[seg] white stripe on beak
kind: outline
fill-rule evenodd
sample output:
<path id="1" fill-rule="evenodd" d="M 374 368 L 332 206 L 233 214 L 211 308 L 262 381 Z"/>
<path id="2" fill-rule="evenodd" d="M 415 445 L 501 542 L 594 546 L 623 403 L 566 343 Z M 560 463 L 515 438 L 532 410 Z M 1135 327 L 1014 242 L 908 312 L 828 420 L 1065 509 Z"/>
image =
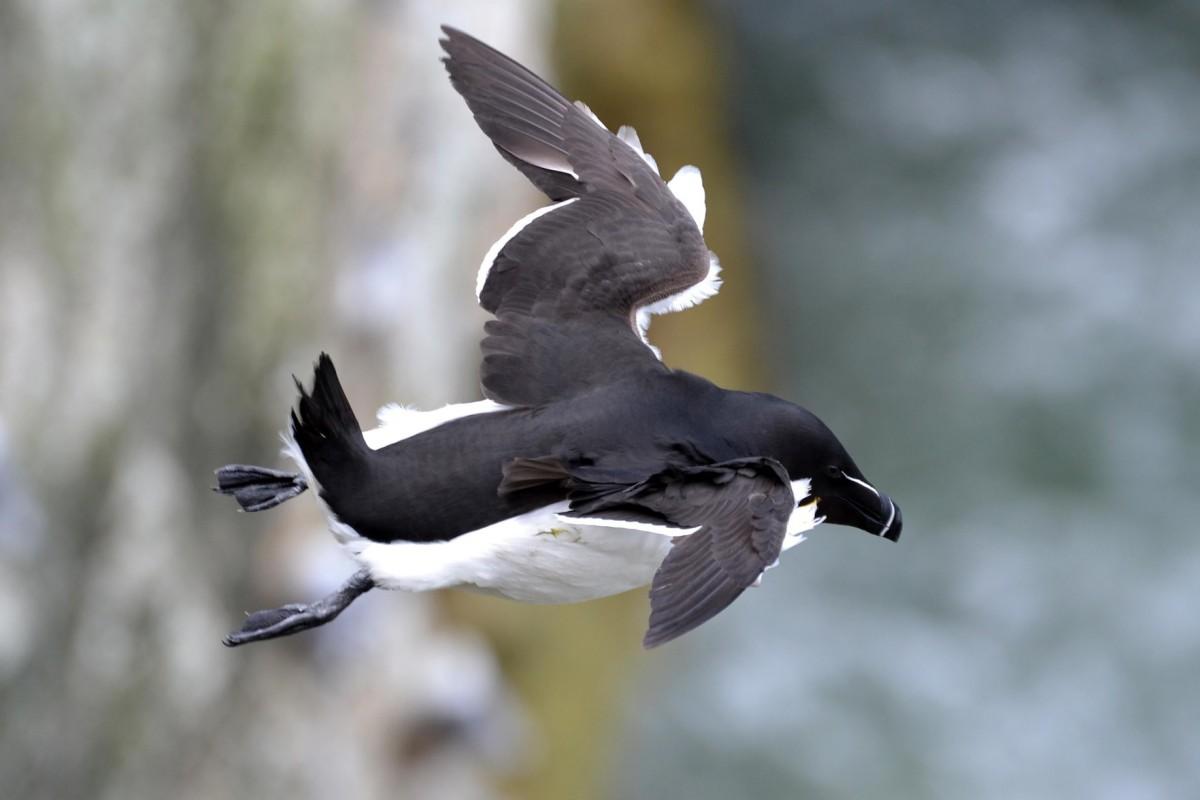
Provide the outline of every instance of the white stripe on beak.
<path id="1" fill-rule="evenodd" d="M 878 535 L 882 537 L 886 536 L 891 526 L 895 519 L 896 511 L 896 504 L 889 499 L 890 511 L 889 517 L 885 525 Z"/>
<path id="2" fill-rule="evenodd" d="M 846 479 L 862 486 L 869 490 L 879 498 L 879 492 L 872 486 L 864 481 L 852 477 L 848 475 L 843 471 L 842 474 Z M 893 513 L 894 515 L 894 508 Z"/>

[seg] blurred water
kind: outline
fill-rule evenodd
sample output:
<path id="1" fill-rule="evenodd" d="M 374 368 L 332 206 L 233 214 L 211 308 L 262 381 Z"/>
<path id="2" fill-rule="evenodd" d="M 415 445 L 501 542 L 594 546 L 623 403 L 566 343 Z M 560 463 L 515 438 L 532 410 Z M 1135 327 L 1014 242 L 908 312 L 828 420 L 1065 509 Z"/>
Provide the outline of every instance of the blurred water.
<path id="1" fill-rule="evenodd" d="M 729 33 L 730 109 L 745 174 L 751 240 L 769 276 L 760 293 L 768 314 L 764 334 L 779 393 L 808 405 L 836 430 L 867 474 L 905 507 L 905 535 L 895 546 L 843 528 L 822 529 L 759 588 L 696 634 L 665 650 L 629 709 L 629 737 L 617 785 L 624 796 L 1123 798 L 1200 796 L 1200 639 L 1194 619 L 1200 555 L 1193 542 L 1200 505 L 1200 268 L 1200 92 L 1200 13 L 1188 3 L 1142 11 L 1118 5 L 955 4 L 817 3 L 777 2 L 715 6 Z"/>

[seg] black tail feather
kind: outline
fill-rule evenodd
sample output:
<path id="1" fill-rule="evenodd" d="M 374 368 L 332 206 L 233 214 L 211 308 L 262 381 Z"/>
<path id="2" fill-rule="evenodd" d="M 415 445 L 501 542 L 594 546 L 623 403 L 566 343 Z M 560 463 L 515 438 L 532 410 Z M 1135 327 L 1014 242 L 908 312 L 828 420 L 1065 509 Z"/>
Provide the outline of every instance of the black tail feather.
<path id="1" fill-rule="evenodd" d="M 331 359 L 322 352 L 315 366 L 312 390 L 309 394 L 299 382 L 295 381 L 300 393 L 298 409 L 293 411 L 291 417 L 291 432 L 313 475 L 323 487 L 328 488 L 330 478 L 334 476 L 351 477 L 369 451 L 356 417 L 343 390 Z"/>
<path id="2" fill-rule="evenodd" d="M 222 494 L 233 496 L 244 511 L 255 512 L 272 508 L 304 492 L 309 487 L 302 475 L 257 466 L 233 464 L 216 469 L 217 485 L 213 490 Z"/>

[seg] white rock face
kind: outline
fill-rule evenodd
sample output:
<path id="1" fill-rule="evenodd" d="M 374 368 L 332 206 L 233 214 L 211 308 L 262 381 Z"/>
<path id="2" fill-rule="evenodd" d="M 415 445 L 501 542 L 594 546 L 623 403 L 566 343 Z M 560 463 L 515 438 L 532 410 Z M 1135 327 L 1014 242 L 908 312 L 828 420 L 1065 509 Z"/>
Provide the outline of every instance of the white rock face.
<path id="1" fill-rule="evenodd" d="M 488 146 L 444 77 L 437 42 L 438 23 L 456 23 L 508 50 L 535 55 L 546 3 L 467 0 L 438 4 L 233 3 L 210 13 L 190 4 L 115 4 L 100 15 L 84 0 L 13 0 L 0 15 L 0 427 L 0 653 L 0 774 L 17 778 L 7 789 L 22 797 L 330 797 L 493 798 L 486 770 L 522 761 L 522 717 L 487 647 L 475 637 L 434 624 L 431 600 L 397 593 L 362 602 L 332 626 L 286 641 L 228 652 L 219 642 L 242 610 L 317 597 L 353 570 L 331 543 L 311 497 L 265 515 L 237 516 L 231 503 L 208 492 L 212 468 L 234 459 L 270 462 L 293 393 L 287 376 L 325 348 L 337 356 L 356 398 L 396 398 L 430 407 L 475 391 L 459 383 L 474 358 L 482 312 L 473 311 L 469 265 L 486 248 L 489 231 L 520 215 L 528 189 Z M 492 188 L 480 196 L 467 175 Z"/>

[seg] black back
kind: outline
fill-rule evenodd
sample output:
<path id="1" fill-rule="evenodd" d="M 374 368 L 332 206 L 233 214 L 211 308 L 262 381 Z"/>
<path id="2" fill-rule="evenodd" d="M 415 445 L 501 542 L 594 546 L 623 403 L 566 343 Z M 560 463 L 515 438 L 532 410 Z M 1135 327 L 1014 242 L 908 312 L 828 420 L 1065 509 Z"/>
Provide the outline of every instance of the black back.
<path id="1" fill-rule="evenodd" d="M 726 391 L 688 372 L 635 376 L 590 390 L 571 399 L 543 407 L 514 409 L 462 418 L 371 453 L 353 471 L 354 480 L 335 479 L 336 487 L 326 486 L 325 499 L 340 518 L 364 536 L 379 541 L 426 541 L 445 540 L 568 497 L 571 487 L 566 483 L 532 481 L 519 491 L 500 491 L 507 467 L 516 459 L 552 459 L 593 483 L 615 487 L 634 484 L 669 467 L 691 467 L 756 456 L 769 456 L 786 465 L 808 457 L 792 449 L 797 421 L 807 411 L 769 396 Z"/>

